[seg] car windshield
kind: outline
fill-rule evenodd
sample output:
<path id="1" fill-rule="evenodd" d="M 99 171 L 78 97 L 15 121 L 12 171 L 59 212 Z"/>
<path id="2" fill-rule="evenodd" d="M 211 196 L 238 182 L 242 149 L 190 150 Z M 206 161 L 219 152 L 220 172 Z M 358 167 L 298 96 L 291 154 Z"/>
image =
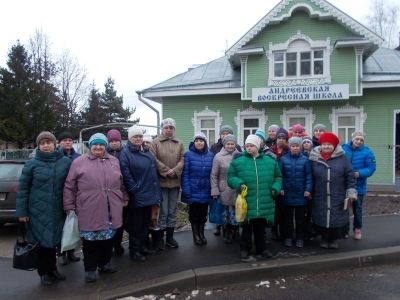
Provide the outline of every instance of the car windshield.
<path id="1" fill-rule="evenodd" d="M 24 165 L 24 164 L 15 163 L 17 164 L 7 163 L 5 163 L 7 164 L 0 164 L 0 181 L 18 181 L 20 177 L 22 169 L 23 169 Z"/>

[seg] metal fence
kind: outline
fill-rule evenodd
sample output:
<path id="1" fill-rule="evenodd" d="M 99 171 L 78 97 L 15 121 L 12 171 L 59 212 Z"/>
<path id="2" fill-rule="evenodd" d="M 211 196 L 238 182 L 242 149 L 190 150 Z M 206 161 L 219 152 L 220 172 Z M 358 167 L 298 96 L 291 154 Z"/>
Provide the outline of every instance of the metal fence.
<path id="1" fill-rule="evenodd" d="M 4 160 L 21 159 L 27 159 L 32 157 L 33 153 L 36 150 L 32 149 L 7 149 L 3 150 L 0 150 L 0 160 Z"/>

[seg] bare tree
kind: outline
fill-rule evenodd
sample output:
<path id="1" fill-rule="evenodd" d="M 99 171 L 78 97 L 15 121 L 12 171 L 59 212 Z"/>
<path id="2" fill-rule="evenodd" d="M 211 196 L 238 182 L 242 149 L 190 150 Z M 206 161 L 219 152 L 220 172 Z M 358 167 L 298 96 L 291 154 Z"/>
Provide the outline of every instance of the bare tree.
<path id="1" fill-rule="evenodd" d="M 400 8 L 398 4 L 390 0 L 371 0 L 370 5 L 370 13 L 365 17 L 368 26 L 376 33 L 386 40 L 382 46 L 389 48 L 394 48 L 398 46 L 397 31 L 399 31 L 399 26 Z"/>
<path id="2" fill-rule="evenodd" d="M 63 50 L 61 54 L 58 56 L 57 63 L 58 70 L 56 77 L 56 85 L 59 91 L 59 96 L 62 113 L 60 121 L 60 125 L 64 130 L 71 131 L 71 124 L 76 124 L 78 116 L 82 109 L 86 104 L 90 88 L 90 87 L 87 81 L 88 73 L 87 69 L 83 66 L 81 66 L 77 58 L 72 56 L 68 50 Z"/>

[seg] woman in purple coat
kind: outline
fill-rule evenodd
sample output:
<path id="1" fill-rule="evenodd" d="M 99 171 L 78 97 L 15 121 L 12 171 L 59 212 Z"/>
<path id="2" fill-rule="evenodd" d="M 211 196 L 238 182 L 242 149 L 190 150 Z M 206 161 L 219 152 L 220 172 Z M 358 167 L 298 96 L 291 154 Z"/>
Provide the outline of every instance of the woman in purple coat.
<path id="1" fill-rule="evenodd" d="M 90 151 L 74 160 L 72 164 L 65 182 L 63 197 L 64 209 L 68 215 L 71 210 L 75 210 L 78 217 L 78 226 L 82 236 L 85 274 L 85 281 L 89 282 L 93 282 L 97 280 L 96 270 L 109 274 L 113 273 L 117 271 L 110 263 L 113 246 L 113 237 L 117 229 L 122 226 L 122 208 L 128 204 L 129 198 L 126 192 L 123 184 L 123 180 L 118 159 L 109 154 L 105 151 L 107 144 L 107 140 L 106 136 L 100 133 L 93 134 L 89 141 Z"/>

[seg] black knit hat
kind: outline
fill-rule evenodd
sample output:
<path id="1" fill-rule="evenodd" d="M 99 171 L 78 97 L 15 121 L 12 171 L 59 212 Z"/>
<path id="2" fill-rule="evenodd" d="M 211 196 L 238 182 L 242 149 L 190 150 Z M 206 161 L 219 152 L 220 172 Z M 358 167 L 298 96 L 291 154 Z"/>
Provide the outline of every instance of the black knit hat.
<path id="1" fill-rule="evenodd" d="M 58 142 L 59 144 L 62 140 L 67 139 L 73 139 L 73 136 L 68 132 L 64 132 L 60 134 L 58 138 Z"/>

